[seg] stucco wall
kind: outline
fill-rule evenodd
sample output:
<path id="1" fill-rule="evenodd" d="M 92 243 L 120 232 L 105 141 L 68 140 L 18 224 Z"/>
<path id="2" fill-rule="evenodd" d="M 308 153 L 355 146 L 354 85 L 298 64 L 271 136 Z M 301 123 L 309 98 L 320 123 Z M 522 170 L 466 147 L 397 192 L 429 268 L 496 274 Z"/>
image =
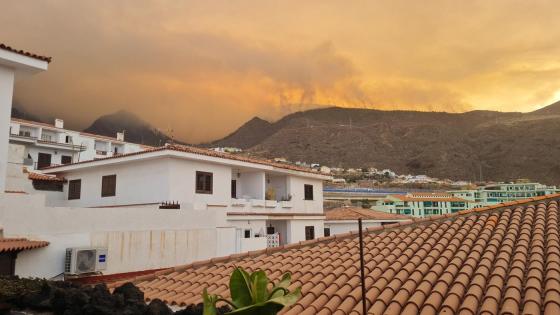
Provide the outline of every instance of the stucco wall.
<path id="1" fill-rule="evenodd" d="M 0 65 L 0 192 L 5 191 L 5 180 L 7 165 L 8 147 L 9 127 L 11 115 L 13 86 L 14 82 L 14 71 L 11 69 Z"/>
<path id="2" fill-rule="evenodd" d="M 170 200 L 176 200 L 186 204 L 187 208 L 202 209 L 206 208 L 207 204 L 221 205 L 227 206 L 231 198 L 231 167 L 217 164 L 205 163 L 197 161 L 187 161 L 174 158 L 169 158 L 169 181 L 161 185 L 169 185 L 169 196 Z M 212 194 L 206 194 L 196 193 L 196 171 L 209 172 L 213 174 L 213 190 Z"/>
<path id="3" fill-rule="evenodd" d="M 50 278 L 58 275 L 63 272 L 65 248 L 72 247 L 107 246 L 109 250 L 108 267 L 104 274 L 160 268 L 184 264 L 192 261 L 230 254 L 235 251 L 235 228 L 227 224 L 224 210 L 187 211 L 183 210 L 163 210 L 152 208 L 89 208 L 45 207 L 43 195 L 2 194 L 0 208 L 0 222 L 5 237 L 26 237 L 32 239 L 48 241 L 52 244 L 45 248 L 21 252 L 16 263 L 16 273 L 23 276 L 45 277 Z"/>
<path id="4" fill-rule="evenodd" d="M 293 208 L 291 209 L 295 212 L 314 213 L 323 213 L 323 198 L 322 181 L 320 180 L 310 178 L 294 176 L 290 176 L 288 179 L 288 190 L 292 197 Z M 304 200 L 304 184 L 309 184 L 313 185 L 313 200 Z"/>
<path id="5" fill-rule="evenodd" d="M 286 239 L 287 243 L 294 243 L 305 240 L 305 226 L 314 226 L 315 238 L 324 237 L 324 227 L 323 220 L 309 219 L 294 219 L 287 222 L 287 230 L 289 231 Z"/>
<path id="6" fill-rule="evenodd" d="M 324 226 L 326 228 L 330 228 L 330 233 L 331 235 L 344 233 L 352 231 L 358 231 L 358 223 L 357 221 L 353 222 L 331 222 L 325 221 Z M 382 224 L 379 222 L 368 222 L 364 221 L 362 224 L 364 230 L 368 227 L 380 226 Z"/>
<path id="7" fill-rule="evenodd" d="M 128 164 L 127 167 L 118 167 L 118 165 L 111 165 L 101 168 L 85 169 L 62 175 L 68 180 L 81 179 L 81 195 L 80 199 L 74 200 L 67 200 L 68 190 L 68 184 L 64 185 L 63 201 L 49 200 L 49 203 L 54 205 L 76 207 L 107 206 L 152 203 L 156 203 L 172 200 L 169 191 L 169 159 L 163 159 L 158 161 L 152 160 L 136 161 Z M 101 197 L 101 190 L 102 176 L 117 174 L 116 185 L 116 196 L 108 197 Z"/>

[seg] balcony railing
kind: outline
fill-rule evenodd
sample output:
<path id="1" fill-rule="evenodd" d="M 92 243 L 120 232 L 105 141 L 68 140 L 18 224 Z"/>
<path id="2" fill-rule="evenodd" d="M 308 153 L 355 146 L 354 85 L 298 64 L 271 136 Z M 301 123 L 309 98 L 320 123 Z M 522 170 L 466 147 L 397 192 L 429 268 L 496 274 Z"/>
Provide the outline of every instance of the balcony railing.
<path id="1" fill-rule="evenodd" d="M 86 146 L 84 145 L 79 145 L 71 143 L 69 143 L 54 141 L 38 139 L 37 142 L 37 143 L 49 145 L 54 145 L 61 146 L 69 148 L 73 150 L 85 151 L 86 150 Z"/>

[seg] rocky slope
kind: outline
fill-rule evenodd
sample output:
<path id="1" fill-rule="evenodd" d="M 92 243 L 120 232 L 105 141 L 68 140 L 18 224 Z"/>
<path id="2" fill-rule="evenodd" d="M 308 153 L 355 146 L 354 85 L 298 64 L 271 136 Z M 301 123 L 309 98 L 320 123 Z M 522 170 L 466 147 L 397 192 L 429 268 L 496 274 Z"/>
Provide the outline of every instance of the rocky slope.
<path id="1" fill-rule="evenodd" d="M 269 157 L 285 157 L 291 160 L 299 160 L 343 167 L 365 167 L 390 168 L 400 173 L 427 174 L 434 177 L 473 180 L 491 180 L 510 180 L 520 178 L 528 178 L 550 184 L 560 184 L 560 102 L 531 113 L 476 111 L 455 114 L 451 113 L 407 111 L 385 111 L 365 109 L 326 108 L 294 113 L 272 123 L 255 118 L 230 135 L 211 144 L 216 145 L 241 147 L 253 153 Z"/>

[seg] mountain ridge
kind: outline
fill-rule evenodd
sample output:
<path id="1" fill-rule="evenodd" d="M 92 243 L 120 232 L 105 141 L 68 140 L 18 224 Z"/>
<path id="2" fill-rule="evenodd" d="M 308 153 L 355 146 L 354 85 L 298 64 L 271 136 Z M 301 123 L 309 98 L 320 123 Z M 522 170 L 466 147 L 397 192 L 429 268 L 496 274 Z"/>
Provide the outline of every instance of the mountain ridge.
<path id="1" fill-rule="evenodd" d="M 167 135 L 132 113 L 124 110 L 121 110 L 114 113 L 101 116 L 94 121 L 88 128 L 84 129 L 85 132 L 107 136 L 115 137 L 117 132 L 125 132 L 125 141 L 147 145 L 156 146 L 161 146 L 173 139 Z"/>
<path id="2" fill-rule="evenodd" d="M 550 111 L 556 107 L 546 108 L 529 113 L 486 111 L 473 111 L 461 113 L 405 111 L 387 111 L 368 109 L 330 107 L 292 113 L 274 122 L 261 123 L 257 129 L 253 124 L 245 124 L 228 136 L 208 144 L 239 147 L 253 154 L 269 158 L 284 157 L 294 161 L 305 161 L 337 167 L 368 167 L 389 168 L 400 173 L 423 174 L 441 178 L 472 180 L 490 180 L 503 181 L 527 178 L 549 184 L 560 184 L 560 164 L 555 157 L 560 156 L 560 139 L 555 135 L 560 134 L 560 116 L 551 115 Z M 252 134 L 250 140 L 244 142 L 241 135 Z"/>

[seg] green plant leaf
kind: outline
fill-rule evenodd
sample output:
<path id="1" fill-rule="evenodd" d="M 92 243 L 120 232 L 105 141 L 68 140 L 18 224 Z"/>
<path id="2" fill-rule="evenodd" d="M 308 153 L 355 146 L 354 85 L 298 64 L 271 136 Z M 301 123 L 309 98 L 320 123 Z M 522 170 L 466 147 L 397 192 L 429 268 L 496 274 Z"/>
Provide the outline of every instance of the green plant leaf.
<path id="1" fill-rule="evenodd" d="M 301 296 L 301 288 L 297 288 L 295 291 L 286 295 L 275 298 L 262 303 L 252 305 L 237 309 L 226 314 L 230 315 L 275 315 L 286 306 L 294 305 Z"/>
<path id="2" fill-rule="evenodd" d="M 253 296 L 253 300 L 254 304 L 264 303 L 268 298 L 268 286 L 269 280 L 264 271 L 262 269 L 251 274 L 252 290 Z"/>
<path id="3" fill-rule="evenodd" d="M 230 278 L 230 291 L 232 302 L 237 308 L 241 308 L 253 304 L 253 295 L 251 291 L 251 282 L 250 275 L 245 271 L 241 268 L 237 267 L 233 272 Z"/>
<path id="4" fill-rule="evenodd" d="M 269 299 L 285 295 L 285 291 L 283 290 L 279 290 L 279 288 L 282 288 L 287 289 L 291 283 L 291 274 L 288 272 L 283 275 L 281 280 L 275 285 L 271 291 L 272 293 Z"/>
<path id="5" fill-rule="evenodd" d="M 217 295 L 209 295 L 206 288 L 203 291 L 203 315 L 217 315 L 216 302 L 219 298 Z"/>

